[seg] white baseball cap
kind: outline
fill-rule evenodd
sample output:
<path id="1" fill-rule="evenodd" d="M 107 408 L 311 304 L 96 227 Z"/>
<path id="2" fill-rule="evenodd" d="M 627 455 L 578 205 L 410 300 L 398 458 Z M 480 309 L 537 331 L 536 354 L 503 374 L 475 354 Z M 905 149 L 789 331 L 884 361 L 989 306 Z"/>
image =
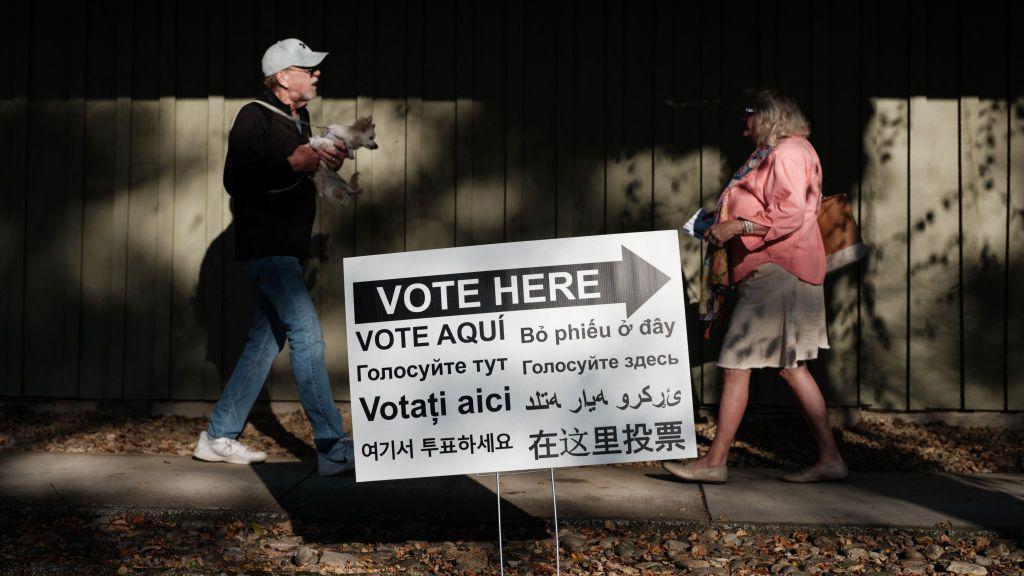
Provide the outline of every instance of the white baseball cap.
<path id="1" fill-rule="evenodd" d="M 291 66 L 312 67 L 319 65 L 328 54 L 327 52 L 316 52 L 312 50 L 303 42 L 294 38 L 289 38 L 275 43 L 266 50 L 262 59 L 262 70 L 264 77 L 268 77 Z"/>

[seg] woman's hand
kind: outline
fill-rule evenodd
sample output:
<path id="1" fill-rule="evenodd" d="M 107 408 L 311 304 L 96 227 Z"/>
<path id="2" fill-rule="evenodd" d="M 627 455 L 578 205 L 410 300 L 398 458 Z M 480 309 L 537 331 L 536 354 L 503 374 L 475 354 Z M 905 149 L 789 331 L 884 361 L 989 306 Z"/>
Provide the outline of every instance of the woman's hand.
<path id="1" fill-rule="evenodd" d="M 713 244 L 720 246 L 725 244 L 729 240 L 738 235 L 742 232 L 742 223 L 738 220 L 727 220 L 729 221 L 720 222 L 712 226 L 708 231 L 707 236 Z"/>

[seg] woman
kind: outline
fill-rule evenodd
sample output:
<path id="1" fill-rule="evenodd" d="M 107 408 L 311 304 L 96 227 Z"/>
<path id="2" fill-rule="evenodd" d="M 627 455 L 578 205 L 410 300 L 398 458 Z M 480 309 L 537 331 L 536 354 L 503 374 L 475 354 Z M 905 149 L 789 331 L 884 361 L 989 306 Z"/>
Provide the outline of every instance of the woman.
<path id="1" fill-rule="evenodd" d="M 825 252 L 816 219 L 821 200 L 822 173 L 819 158 L 808 140 L 809 125 L 793 101 L 770 91 L 755 92 L 745 112 L 743 135 L 752 139 L 758 147 L 722 193 L 716 213 L 716 222 L 706 233 L 711 243 L 701 300 L 705 320 L 713 320 L 721 308 L 726 286 L 734 286 L 737 297 L 717 365 L 723 369 L 724 381 L 716 433 L 710 449 L 704 456 L 690 463 L 665 463 L 666 470 L 684 480 L 721 483 L 727 480 L 727 456 L 747 404 L 750 369 L 777 368 L 794 393 L 817 443 L 818 460 L 808 469 L 783 477 L 794 483 L 844 479 L 849 474 L 829 427 L 824 399 L 805 363 L 817 357 L 819 348 L 827 348 L 824 299 Z"/>

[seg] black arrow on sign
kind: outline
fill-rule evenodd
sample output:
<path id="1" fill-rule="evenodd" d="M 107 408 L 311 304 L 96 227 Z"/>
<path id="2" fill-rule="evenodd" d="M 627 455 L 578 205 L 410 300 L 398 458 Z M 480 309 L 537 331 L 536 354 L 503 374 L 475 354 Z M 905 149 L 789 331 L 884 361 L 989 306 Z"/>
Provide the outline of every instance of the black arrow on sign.
<path id="1" fill-rule="evenodd" d="M 357 282 L 353 284 L 353 303 L 356 324 L 424 318 L 551 308 L 613 304 L 624 303 L 628 318 L 670 280 L 667 275 L 622 245 L 622 259 L 617 261 L 570 264 L 541 267 L 499 270 Z M 457 282 L 472 279 L 478 280 L 471 287 L 479 292 L 466 300 L 480 305 L 472 307 L 459 307 L 456 289 L 449 286 L 447 297 L 447 309 L 443 308 L 439 292 L 442 288 L 434 288 L 435 283 Z M 424 310 L 412 311 L 405 305 L 405 290 L 416 283 L 431 288 L 430 303 Z M 522 277 L 531 274 L 540 274 L 544 276 L 543 302 L 525 303 L 522 291 Z M 553 301 L 547 284 L 548 274 L 554 272 L 568 272 L 574 280 L 570 288 L 575 297 L 570 299 L 561 291 L 556 291 Z M 598 285 L 587 288 L 588 294 L 600 294 L 595 298 L 579 298 L 578 273 L 584 271 L 597 272 L 585 276 L 589 280 L 596 280 Z M 518 303 L 513 303 L 510 293 L 502 293 L 502 303 L 498 303 L 495 290 L 496 280 L 502 287 L 511 285 L 513 276 L 517 277 Z M 426 297 L 423 290 L 409 294 L 413 308 L 422 308 Z M 385 298 L 392 298 L 397 305 L 390 315 L 385 307 Z"/>

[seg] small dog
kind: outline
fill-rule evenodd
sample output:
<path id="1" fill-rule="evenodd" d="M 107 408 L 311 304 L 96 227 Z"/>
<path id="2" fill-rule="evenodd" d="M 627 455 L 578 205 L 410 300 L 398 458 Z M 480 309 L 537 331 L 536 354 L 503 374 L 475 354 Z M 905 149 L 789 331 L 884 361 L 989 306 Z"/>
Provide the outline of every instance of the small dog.
<path id="1" fill-rule="evenodd" d="M 344 126 L 336 124 L 328 125 L 321 135 L 310 138 L 309 145 L 316 150 L 322 150 L 339 143 L 343 144 L 346 151 L 346 158 L 353 159 L 358 148 L 363 147 L 372 150 L 378 149 L 378 145 L 375 141 L 375 126 L 372 122 L 372 116 L 358 118 L 353 124 Z M 312 178 L 321 197 L 347 205 L 351 196 L 359 194 L 362 190 L 358 185 L 358 172 L 353 175 L 350 181 L 345 181 L 340 175 L 321 164 Z"/>

